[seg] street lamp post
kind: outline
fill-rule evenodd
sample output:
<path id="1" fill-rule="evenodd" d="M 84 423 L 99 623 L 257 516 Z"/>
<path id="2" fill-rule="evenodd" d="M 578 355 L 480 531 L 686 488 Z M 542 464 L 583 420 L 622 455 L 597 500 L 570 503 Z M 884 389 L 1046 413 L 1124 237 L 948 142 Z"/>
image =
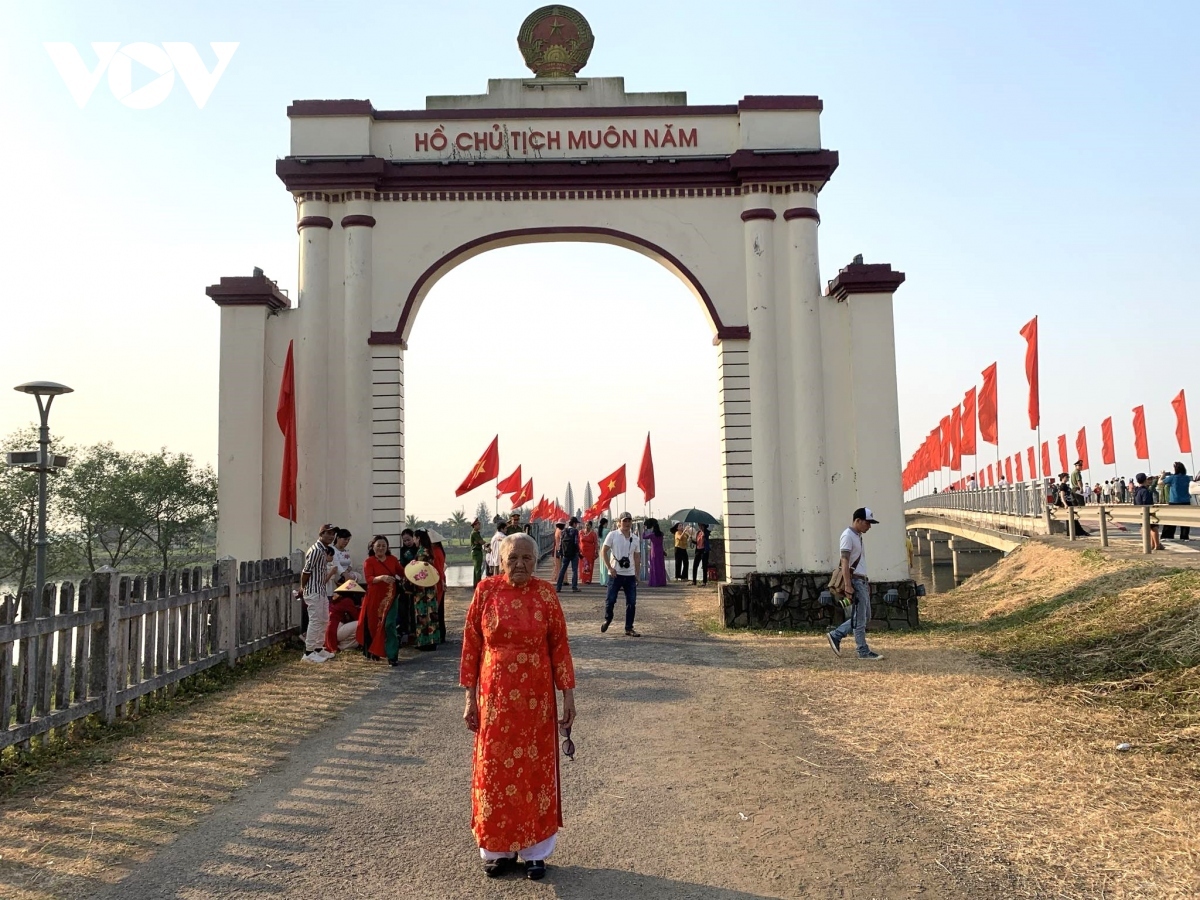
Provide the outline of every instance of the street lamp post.
<path id="1" fill-rule="evenodd" d="M 9 462 L 38 473 L 38 525 L 35 555 L 35 609 L 39 609 L 45 584 L 47 496 L 47 474 L 60 468 L 67 463 L 65 457 L 51 457 L 49 451 L 50 440 L 49 436 L 48 417 L 54 396 L 74 392 L 72 388 L 54 382 L 38 381 L 17 385 L 14 390 L 33 395 L 37 401 L 40 417 L 39 446 L 33 466 L 26 464 L 32 454 L 9 454 Z"/>

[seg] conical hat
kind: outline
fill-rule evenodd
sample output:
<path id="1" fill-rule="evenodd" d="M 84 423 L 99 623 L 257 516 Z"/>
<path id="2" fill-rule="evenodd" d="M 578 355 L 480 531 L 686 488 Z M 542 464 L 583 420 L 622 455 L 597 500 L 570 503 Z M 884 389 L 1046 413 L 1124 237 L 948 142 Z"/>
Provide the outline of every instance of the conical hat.
<path id="1" fill-rule="evenodd" d="M 411 583 L 422 588 L 434 587 L 440 579 L 437 571 L 431 564 L 421 561 L 413 561 L 406 566 L 404 572 L 406 579 Z"/>
<path id="2" fill-rule="evenodd" d="M 353 593 L 360 594 L 365 593 L 365 589 L 352 579 L 345 582 L 335 589 L 334 593 Z"/>

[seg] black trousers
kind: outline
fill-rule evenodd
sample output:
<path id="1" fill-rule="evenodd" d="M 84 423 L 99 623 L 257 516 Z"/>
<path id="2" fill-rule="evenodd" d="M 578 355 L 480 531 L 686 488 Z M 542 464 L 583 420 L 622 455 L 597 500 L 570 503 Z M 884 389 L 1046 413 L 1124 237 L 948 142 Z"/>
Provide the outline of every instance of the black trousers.
<path id="1" fill-rule="evenodd" d="M 1174 539 L 1176 526 L 1174 525 L 1164 524 L 1161 528 L 1161 537 L 1164 539 Z M 1190 539 L 1190 526 L 1184 525 L 1180 527 L 1180 539 L 1186 541 Z M 1184 506 L 1191 504 L 1169 504 Z"/>
<path id="2" fill-rule="evenodd" d="M 703 584 L 707 584 L 707 577 L 709 554 L 708 549 L 696 550 L 694 554 L 692 576 L 693 584 L 696 580 L 697 572 L 701 574 Z"/>
<path id="3" fill-rule="evenodd" d="M 677 547 L 675 550 L 675 576 L 676 580 L 686 580 L 688 572 L 688 553 L 686 549 Z"/>

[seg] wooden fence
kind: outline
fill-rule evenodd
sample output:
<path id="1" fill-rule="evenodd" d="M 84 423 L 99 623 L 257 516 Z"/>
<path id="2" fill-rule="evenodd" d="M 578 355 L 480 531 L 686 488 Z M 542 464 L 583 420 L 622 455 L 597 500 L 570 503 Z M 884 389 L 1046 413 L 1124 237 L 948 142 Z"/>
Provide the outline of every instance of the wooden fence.
<path id="1" fill-rule="evenodd" d="M 222 663 L 231 666 L 239 659 L 298 633 L 301 603 L 292 596 L 300 578 L 286 558 L 246 563 L 227 558 L 210 567 L 128 576 L 105 567 L 80 583 L 48 584 L 39 599 L 31 589 L 18 598 L 6 595 L 0 603 L 0 749 L 16 744 L 26 751 L 33 737 L 57 730 L 65 736 L 67 724 L 94 713 L 106 724 L 137 710 L 149 694 L 170 694 L 180 680 Z"/>

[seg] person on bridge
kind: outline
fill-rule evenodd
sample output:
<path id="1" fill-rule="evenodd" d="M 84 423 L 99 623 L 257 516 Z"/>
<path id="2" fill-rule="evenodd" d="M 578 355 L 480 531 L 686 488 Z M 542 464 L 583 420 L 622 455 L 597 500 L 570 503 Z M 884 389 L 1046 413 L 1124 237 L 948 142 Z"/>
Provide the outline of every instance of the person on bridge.
<path id="1" fill-rule="evenodd" d="M 538 543 L 526 533 L 508 536 L 500 547 L 501 575 L 482 581 L 475 591 L 466 615 L 459 678 L 466 692 L 463 720 L 474 735 L 471 826 L 488 877 L 504 876 L 521 858 L 528 879 L 537 880 L 545 877 L 545 861 L 554 849 L 562 818 L 557 730 L 565 735 L 564 752 L 573 757 L 570 733 L 575 717 L 575 676 L 564 616 L 554 585 L 533 576 L 538 556 Z M 561 716 L 556 716 L 555 688 L 562 692 Z"/>
<path id="2" fill-rule="evenodd" d="M 1192 480 L 1187 473 L 1186 468 L 1182 462 L 1176 461 L 1173 466 L 1173 474 L 1163 472 L 1160 478 L 1160 482 L 1166 495 L 1164 499 L 1169 505 L 1180 506 L 1187 506 L 1191 504 L 1191 497 L 1189 491 Z M 1175 526 L 1170 524 L 1164 524 L 1162 528 L 1162 539 L 1171 539 L 1175 537 Z M 1190 538 L 1190 527 L 1183 524 L 1180 528 L 1179 540 L 1188 542 Z"/>
<path id="3" fill-rule="evenodd" d="M 840 564 L 842 572 L 844 596 L 850 600 L 851 614 L 838 627 L 827 633 L 827 641 L 834 654 L 841 656 L 840 644 L 842 639 L 853 632 L 859 660 L 880 661 L 884 657 L 870 649 L 866 637 L 866 629 L 871 616 L 870 587 L 866 569 L 863 537 L 876 522 L 871 508 L 857 508 L 852 515 L 852 525 L 843 532 L 840 541 Z"/>
<path id="4" fill-rule="evenodd" d="M 608 586 L 605 608 L 605 617 L 600 630 L 606 633 L 612 621 L 618 592 L 624 591 L 626 603 L 625 635 L 635 637 L 642 636 L 634 628 L 638 574 L 641 558 L 639 541 L 632 533 L 632 515 L 624 511 L 619 518 L 619 529 L 611 532 L 606 536 L 602 548 L 602 560 L 608 572 Z"/>
<path id="5" fill-rule="evenodd" d="M 599 541 L 590 519 L 584 524 L 584 529 L 579 535 L 580 553 L 580 581 L 584 584 L 591 584 L 596 561 L 599 551 Z"/>
<path id="6" fill-rule="evenodd" d="M 1149 506 L 1154 505 L 1154 497 L 1149 485 L 1147 476 L 1143 473 L 1138 473 L 1135 477 L 1136 487 L 1132 501 L 1134 505 Z M 1159 527 L 1157 523 L 1153 523 L 1149 526 L 1150 534 L 1150 551 L 1162 551 L 1163 547 L 1159 535 Z"/>

